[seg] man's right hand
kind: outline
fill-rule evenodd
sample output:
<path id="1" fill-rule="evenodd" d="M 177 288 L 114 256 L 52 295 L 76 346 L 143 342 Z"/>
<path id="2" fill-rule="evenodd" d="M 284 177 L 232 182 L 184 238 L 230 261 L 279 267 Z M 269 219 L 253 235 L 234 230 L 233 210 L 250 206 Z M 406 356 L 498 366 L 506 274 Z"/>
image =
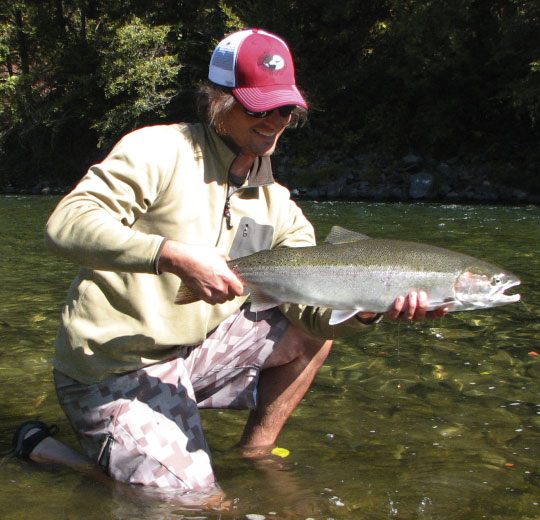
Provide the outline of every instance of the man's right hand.
<path id="1" fill-rule="evenodd" d="M 158 264 L 158 272 L 168 272 L 176 275 L 181 278 L 183 282 L 193 293 L 197 297 L 210 304 L 223 303 L 243 294 L 244 288 L 242 282 L 227 265 L 228 256 L 218 249 L 213 247 L 186 245 L 174 240 L 168 239 L 163 246 Z"/>

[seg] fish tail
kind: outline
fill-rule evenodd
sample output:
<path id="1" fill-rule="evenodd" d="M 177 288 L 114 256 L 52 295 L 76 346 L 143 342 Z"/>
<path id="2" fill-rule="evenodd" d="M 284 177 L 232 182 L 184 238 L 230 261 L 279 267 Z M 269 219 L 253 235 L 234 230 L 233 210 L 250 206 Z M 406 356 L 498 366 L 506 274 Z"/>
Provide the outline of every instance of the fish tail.
<path id="1" fill-rule="evenodd" d="M 176 295 L 175 304 L 183 305 L 196 302 L 200 300 L 185 284 L 181 284 Z"/>

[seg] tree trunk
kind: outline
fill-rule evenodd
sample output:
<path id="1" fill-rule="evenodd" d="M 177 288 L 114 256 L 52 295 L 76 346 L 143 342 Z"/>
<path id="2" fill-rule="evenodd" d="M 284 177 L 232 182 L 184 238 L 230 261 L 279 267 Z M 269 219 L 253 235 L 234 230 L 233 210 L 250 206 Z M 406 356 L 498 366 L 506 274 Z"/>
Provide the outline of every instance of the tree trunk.
<path id="1" fill-rule="evenodd" d="M 21 66 L 21 70 L 23 74 L 30 74 L 30 62 L 29 57 L 27 37 L 24 31 L 24 26 L 22 14 L 19 8 L 14 9 L 14 18 L 16 30 L 18 45 L 19 49 L 18 50 L 20 61 Z"/>
<path id="2" fill-rule="evenodd" d="M 86 29 L 87 11 L 86 0 L 80 0 L 80 15 L 81 19 L 80 24 L 80 37 L 81 41 L 86 41 Z"/>
<path id="3" fill-rule="evenodd" d="M 58 27 L 61 35 L 64 37 L 66 32 L 65 27 L 66 24 L 65 21 L 63 9 L 63 5 L 62 0 L 57 0 L 55 1 L 56 9 L 56 18 Z"/>

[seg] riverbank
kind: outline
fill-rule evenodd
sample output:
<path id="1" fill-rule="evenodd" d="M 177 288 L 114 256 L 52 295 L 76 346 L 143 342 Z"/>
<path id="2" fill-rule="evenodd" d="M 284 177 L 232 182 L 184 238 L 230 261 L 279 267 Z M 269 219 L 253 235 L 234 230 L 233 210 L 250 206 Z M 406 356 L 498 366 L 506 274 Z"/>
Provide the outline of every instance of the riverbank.
<path id="1" fill-rule="evenodd" d="M 402 157 L 399 161 L 385 162 L 375 155 L 367 154 L 342 159 L 339 155 L 329 155 L 309 166 L 294 167 L 286 155 L 275 162 L 274 167 L 277 179 L 290 188 L 295 198 L 307 200 L 362 200 L 450 202 L 455 203 L 492 203 L 496 204 L 519 203 L 540 204 L 540 183 L 528 187 L 521 179 L 540 178 L 540 165 L 530 165 L 524 169 L 510 164 L 495 164 L 467 165 L 455 159 L 444 162 L 433 162 L 413 154 Z"/>
<path id="2" fill-rule="evenodd" d="M 293 198 L 301 200 L 332 200 L 355 201 L 365 200 L 411 202 L 418 201 L 452 203 L 540 204 L 540 189 L 533 185 L 532 189 L 520 182 L 523 178 L 540 178 L 540 165 L 530 165 L 523 170 L 513 165 L 485 164 L 478 166 L 464 164 L 456 159 L 445 162 L 432 162 L 413 154 L 402 157 L 399 161 L 385 162 L 375 155 L 366 154 L 345 158 L 337 152 L 328 154 L 309 165 L 296 163 L 289 156 L 276 154 L 273 160 L 275 176 L 279 182 L 290 188 Z M 30 194 L 39 195 L 64 194 L 71 190 L 72 186 L 61 186 L 51 181 L 43 180 L 30 187 L 0 186 L 0 194 Z"/>

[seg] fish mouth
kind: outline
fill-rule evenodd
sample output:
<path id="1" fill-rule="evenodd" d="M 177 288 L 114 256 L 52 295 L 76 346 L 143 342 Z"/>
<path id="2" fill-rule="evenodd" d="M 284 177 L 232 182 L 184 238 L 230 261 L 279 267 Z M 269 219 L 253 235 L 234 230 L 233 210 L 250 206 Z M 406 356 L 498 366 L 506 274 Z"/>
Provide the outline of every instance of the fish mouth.
<path id="1" fill-rule="evenodd" d="M 501 303 L 511 303 L 515 302 L 520 301 L 522 295 L 518 293 L 516 294 L 506 294 L 506 291 L 521 284 L 521 282 L 519 279 L 515 279 L 508 282 L 495 293 L 495 300 Z"/>
<path id="2" fill-rule="evenodd" d="M 520 285 L 521 281 L 516 278 L 506 279 L 505 282 L 495 287 L 492 287 L 490 291 L 483 294 L 469 295 L 471 297 L 461 297 L 457 298 L 461 305 L 470 308 L 487 308 L 500 306 L 520 301 L 521 297 L 521 294 L 506 294 L 507 291 L 516 286 Z"/>

